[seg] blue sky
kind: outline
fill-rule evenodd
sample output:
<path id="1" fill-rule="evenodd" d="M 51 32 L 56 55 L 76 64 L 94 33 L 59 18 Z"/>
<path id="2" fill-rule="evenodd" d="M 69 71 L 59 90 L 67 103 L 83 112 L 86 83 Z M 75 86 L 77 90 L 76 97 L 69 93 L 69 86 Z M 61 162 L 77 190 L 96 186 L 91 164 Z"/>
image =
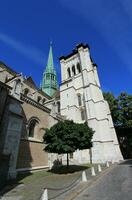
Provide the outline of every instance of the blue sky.
<path id="1" fill-rule="evenodd" d="M 45 70 L 48 55 L 50 39 L 53 41 L 53 45 L 54 61 L 57 72 L 59 83 L 60 81 L 60 67 L 58 59 L 61 55 L 65 55 L 71 52 L 75 45 L 81 42 L 89 44 L 92 58 L 97 65 L 100 79 L 103 90 L 112 92 L 117 96 L 122 90 L 132 94 L 132 16 L 132 4 L 131 0 L 122 1 L 122 0 L 68 0 L 25 0 L 21 1 L 15 0 L 5 0 L 1 1 L 0 18 L 0 60 L 4 62 L 18 72 L 22 72 L 26 76 L 31 75 L 37 84 L 39 85 L 44 68 Z"/>

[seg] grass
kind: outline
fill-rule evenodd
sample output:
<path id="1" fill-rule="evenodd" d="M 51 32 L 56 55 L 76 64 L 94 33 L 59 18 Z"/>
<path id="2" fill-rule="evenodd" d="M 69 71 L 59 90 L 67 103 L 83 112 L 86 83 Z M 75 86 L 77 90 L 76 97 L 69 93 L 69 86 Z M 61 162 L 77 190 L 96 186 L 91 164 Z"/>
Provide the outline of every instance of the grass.
<path id="1" fill-rule="evenodd" d="M 59 166 L 54 168 L 50 170 L 45 170 L 37 171 L 26 173 L 24 173 L 18 174 L 16 181 L 19 183 L 21 183 L 26 184 L 31 182 L 37 179 L 48 176 L 51 176 L 55 174 L 66 174 L 73 173 L 85 170 L 91 167 L 91 164 L 87 163 L 88 164 L 78 165 L 69 165 L 69 166 L 68 170 L 66 165 Z"/>
<path id="2" fill-rule="evenodd" d="M 31 173 L 26 173 L 18 174 L 17 179 L 18 183 L 21 183 L 26 184 L 31 182 L 42 177 L 44 177 L 52 175 L 53 174 L 49 172 L 51 171 L 41 170 L 43 171 L 35 171 Z"/>
<path id="3" fill-rule="evenodd" d="M 45 170 L 37 171 L 26 173 L 22 173 L 18 174 L 17 178 L 16 180 L 12 182 L 12 181 L 9 183 L 22 184 L 28 184 L 35 181 L 36 180 L 40 178 L 42 178 L 48 176 L 53 176 L 54 174 L 63 175 L 70 174 L 85 170 L 91 167 L 93 165 L 89 163 L 81 165 L 69 165 L 69 166 L 68 170 L 66 165 L 64 165 L 56 167 L 52 168 L 54 169 L 49 170 Z"/>
<path id="4" fill-rule="evenodd" d="M 90 168 L 91 165 L 90 164 L 87 164 L 83 165 L 69 165 L 68 169 L 66 165 L 62 166 L 56 167 L 48 171 L 54 174 L 66 174 L 73 173 L 85 170 L 89 168 Z"/>
<path id="5" fill-rule="evenodd" d="M 60 181 L 62 178 L 62 183 L 68 180 L 72 180 L 74 178 L 72 177 L 77 177 L 81 172 L 81 171 L 89 169 L 92 165 L 88 163 L 87 164 L 79 165 L 70 165 L 68 169 L 66 165 L 60 166 L 57 167 L 51 170 L 47 170 L 35 171 L 31 173 L 22 173 L 18 175 L 17 179 L 13 182 L 11 182 L 4 193 L 10 191 L 12 191 L 11 195 L 15 195 L 21 196 L 25 199 L 37 199 L 37 198 L 42 192 L 42 187 L 46 186 L 44 185 L 46 184 L 53 187 L 56 187 L 56 181 Z M 17 187 L 17 189 L 15 190 L 11 190 L 14 189 Z M 79 172 L 78 173 L 78 174 L 75 173 Z"/>

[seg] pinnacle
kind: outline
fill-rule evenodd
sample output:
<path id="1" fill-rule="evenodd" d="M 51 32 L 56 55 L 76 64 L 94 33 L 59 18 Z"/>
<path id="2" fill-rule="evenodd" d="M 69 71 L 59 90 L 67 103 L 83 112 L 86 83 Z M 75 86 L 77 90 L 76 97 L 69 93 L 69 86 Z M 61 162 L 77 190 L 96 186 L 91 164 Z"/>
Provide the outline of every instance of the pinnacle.
<path id="1" fill-rule="evenodd" d="M 50 48 L 49 53 L 48 60 L 46 68 L 47 69 L 45 70 L 50 72 L 54 70 L 53 56 L 52 49 L 52 40 L 50 43 Z"/>

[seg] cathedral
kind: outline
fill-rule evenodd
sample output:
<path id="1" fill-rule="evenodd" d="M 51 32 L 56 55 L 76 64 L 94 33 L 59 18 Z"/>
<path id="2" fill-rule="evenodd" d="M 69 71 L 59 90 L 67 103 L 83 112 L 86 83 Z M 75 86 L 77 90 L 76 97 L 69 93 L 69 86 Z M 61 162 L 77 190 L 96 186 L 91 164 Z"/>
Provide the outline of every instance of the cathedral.
<path id="1" fill-rule="evenodd" d="M 97 66 L 93 61 L 90 54 L 90 50 L 89 46 L 81 43 L 75 47 L 75 48 L 70 54 L 60 57 L 61 73 L 61 80 L 60 89 L 57 80 L 57 75 L 54 64 L 53 59 L 52 44 L 50 44 L 49 54 L 47 64 L 44 71 L 39 89 L 31 77 L 26 77 L 10 68 L 2 62 L 0 62 L 0 142 L 0 162 L 3 162 L 3 166 L 8 166 L 7 170 L 5 173 L 8 178 L 15 178 L 18 172 L 34 170 L 52 167 L 54 160 L 59 158 L 59 156 L 55 154 L 49 154 L 44 151 L 43 137 L 45 128 L 49 128 L 60 120 L 70 119 L 78 123 L 83 123 L 86 121 L 91 128 L 95 131 L 93 138 L 93 146 L 90 150 L 88 149 L 80 151 L 78 150 L 69 156 L 71 161 L 73 164 L 89 163 L 91 158 L 94 163 L 110 161 L 118 161 L 123 159 L 120 150 L 117 138 L 113 124 L 109 107 L 103 96 L 97 71 Z M 61 155 L 62 163 L 66 160 L 65 155 Z"/>

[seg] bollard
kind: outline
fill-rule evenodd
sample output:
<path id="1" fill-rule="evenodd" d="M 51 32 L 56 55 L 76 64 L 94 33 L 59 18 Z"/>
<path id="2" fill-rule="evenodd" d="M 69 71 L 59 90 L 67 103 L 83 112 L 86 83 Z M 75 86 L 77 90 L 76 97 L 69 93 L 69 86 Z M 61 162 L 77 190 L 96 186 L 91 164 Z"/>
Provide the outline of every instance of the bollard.
<path id="1" fill-rule="evenodd" d="M 82 173 L 82 182 L 87 182 L 86 172 L 84 170 Z"/>
<path id="2" fill-rule="evenodd" d="M 101 166 L 102 165 L 98 164 L 98 172 L 101 172 L 102 171 Z"/>
<path id="3" fill-rule="evenodd" d="M 116 161 L 112 160 L 112 164 L 116 163 L 114 162 Z"/>
<path id="4" fill-rule="evenodd" d="M 94 167 L 91 167 L 91 172 L 92 176 L 96 176 Z"/>
<path id="5" fill-rule="evenodd" d="M 106 167 L 109 167 L 109 162 L 107 160 L 106 165 Z"/>
<path id="6" fill-rule="evenodd" d="M 41 200 L 48 200 L 48 190 L 46 189 L 44 189 L 44 191 L 42 195 Z"/>

